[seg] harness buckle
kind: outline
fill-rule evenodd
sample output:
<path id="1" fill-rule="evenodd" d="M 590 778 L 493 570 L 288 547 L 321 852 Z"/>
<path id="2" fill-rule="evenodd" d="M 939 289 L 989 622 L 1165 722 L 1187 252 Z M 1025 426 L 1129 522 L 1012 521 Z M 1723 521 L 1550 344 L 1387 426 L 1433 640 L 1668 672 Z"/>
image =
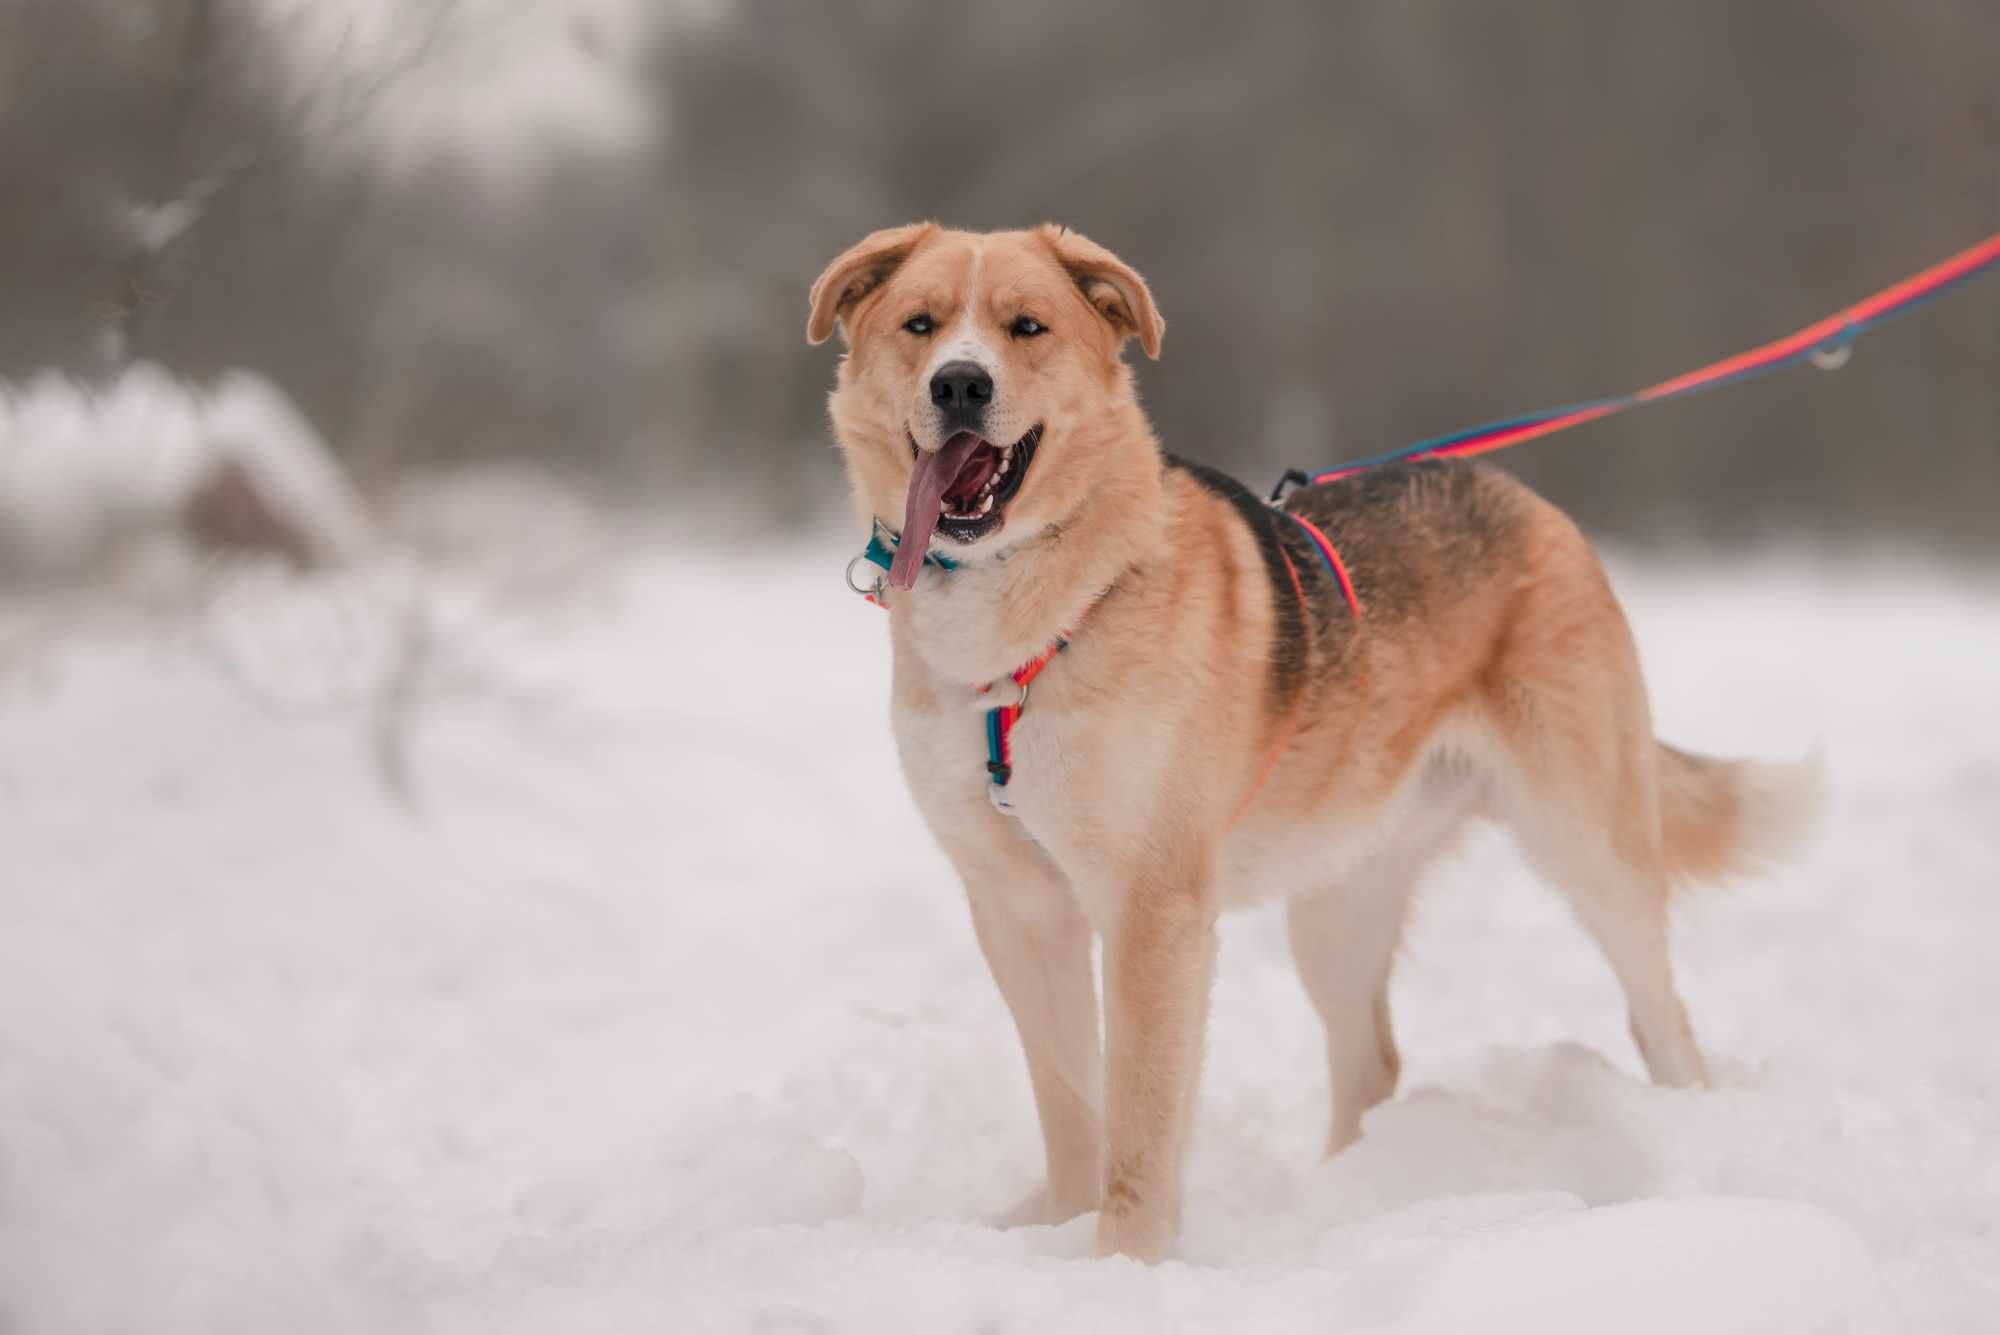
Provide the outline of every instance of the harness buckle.
<path id="1" fill-rule="evenodd" d="M 1287 469 L 1274 487 L 1269 499 L 1269 504 L 1276 506 L 1281 504 L 1287 491 L 1294 486 L 1311 486 L 1311 476 L 1302 470 L 1294 469 Z"/>

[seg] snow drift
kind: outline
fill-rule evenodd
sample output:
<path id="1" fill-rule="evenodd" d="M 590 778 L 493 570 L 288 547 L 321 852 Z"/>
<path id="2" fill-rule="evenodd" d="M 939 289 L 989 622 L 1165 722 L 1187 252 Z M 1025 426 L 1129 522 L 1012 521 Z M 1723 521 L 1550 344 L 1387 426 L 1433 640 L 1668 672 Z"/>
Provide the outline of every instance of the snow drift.
<path id="1" fill-rule="evenodd" d="M 289 536 L 306 562 L 350 560 L 367 547 L 371 525 L 324 443 L 282 392 L 261 376 L 238 370 L 203 389 L 142 362 L 99 389 L 52 370 L 14 387 L 0 383 L 0 558 L 38 575 L 74 575 L 125 543 L 186 538 L 191 507 L 199 505 L 204 488 L 227 476 L 269 513 L 274 530 Z"/>

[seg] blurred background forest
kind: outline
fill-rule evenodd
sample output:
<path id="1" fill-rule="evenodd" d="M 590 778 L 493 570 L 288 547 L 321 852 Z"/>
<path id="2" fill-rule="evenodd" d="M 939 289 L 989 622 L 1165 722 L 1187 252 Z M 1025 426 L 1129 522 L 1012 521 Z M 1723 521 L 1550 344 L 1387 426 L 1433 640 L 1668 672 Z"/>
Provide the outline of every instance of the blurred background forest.
<path id="1" fill-rule="evenodd" d="M 833 356 L 802 341 L 806 287 L 827 259 L 867 230 L 924 216 L 984 229 L 1060 219 L 1116 249 L 1149 277 L 1170 325 L 1163 361 L 1140 366 L 1144 394 L 1170 447 L 1265 484 L 1286 464 L 1330 464 L 1488 418 L 1641 386 L 1799 327 L 2000 228 L 2000 8 L 1989 0 L 1390 4 L 856 3 L 425 0 L 0 0 L 0 388 L 56 373 L 102 388 L 143 362 L 199 385 L 241 368 L 287 395 L 367 498 L 416 473 L 487 463 L 545 465 L 581 489 L 685 518 L 736 505 L 787 519 L 845 513 L 822 412 Z M 1631 416 L 1508 460 L 1599 532 L 1638 542 L 1738 543 L 1798 535 L 1991 550 L 2000 490 L 2000 293 L 1988 283 L 1866 342 L 1839 374 L 1797 373 Z"/>

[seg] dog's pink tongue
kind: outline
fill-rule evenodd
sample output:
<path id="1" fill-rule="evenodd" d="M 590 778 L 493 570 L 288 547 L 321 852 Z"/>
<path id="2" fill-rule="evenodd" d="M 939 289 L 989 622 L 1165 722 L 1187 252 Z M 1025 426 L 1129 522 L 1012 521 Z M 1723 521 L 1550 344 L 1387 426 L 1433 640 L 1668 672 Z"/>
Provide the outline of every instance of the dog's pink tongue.
<path id="1" fill-rule="evenodd" d="M 899 543 L 891 564 L 887 582 L 892 589 L 911 590 L 940 516 L 942 498 L 981 441 L 980 436 L 962 431 L 950 438 L 936 454 L 919 451 L 907 495 L 905 519 Z"/>

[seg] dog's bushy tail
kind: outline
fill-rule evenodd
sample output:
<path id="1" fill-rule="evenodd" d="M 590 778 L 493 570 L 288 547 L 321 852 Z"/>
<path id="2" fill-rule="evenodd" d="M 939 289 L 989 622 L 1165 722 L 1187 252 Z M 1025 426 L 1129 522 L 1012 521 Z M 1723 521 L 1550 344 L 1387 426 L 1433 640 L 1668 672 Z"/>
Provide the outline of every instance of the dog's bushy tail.
<path id="1" fill-rule="evenodd" d="M 1798 850 L 1816 822 L 1826 799 L 1825 765 L 1818 751 L 1800 762 L 1768 762 L 1717 759 L 1686 753 L 1661 743 L 1657 744 L 1663 856 L 1668 874 L 1677 880 L 1725 880 L 1765 869 L 1788 859 Z"/>

